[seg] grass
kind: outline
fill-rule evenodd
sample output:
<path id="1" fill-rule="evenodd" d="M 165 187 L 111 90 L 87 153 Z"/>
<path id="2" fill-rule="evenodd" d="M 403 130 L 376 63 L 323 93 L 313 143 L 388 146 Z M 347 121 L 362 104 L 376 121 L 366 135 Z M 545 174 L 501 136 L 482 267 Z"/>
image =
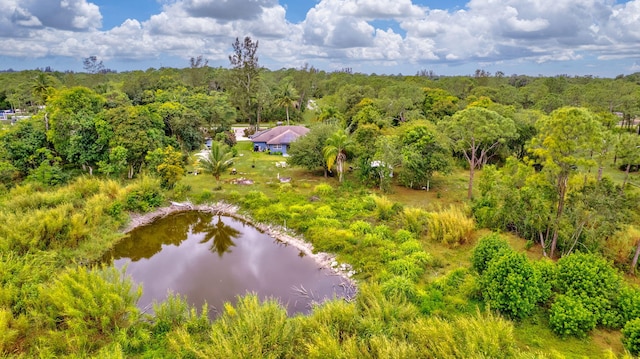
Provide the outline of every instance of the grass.
<path id="1" fill-rule="evenodd" d="M 211 195 L 211 201 L 229 198 L 231 194 L 242 197 L 252 191 L 261 191 L 272 199 L 280 193 L 281 185 L 277 177 L 291 177 L 291 193 L 309 198 L 314 195 L 314 187 L 319 184 L 329 184 L 335 189 L 338 197 L 348 189 L 385 196 L 392 202 L 400 204 L 404 207 L 414 207 L 430 211 L 434 211 L 454 205 L 460 206 L 467 203 L 468 170 L 456 169 L 448 175 L 436 174 L 431 182 L 429 191 L 408 189 L 394 184 L 390 193 L 383 194 L 376 189 L 361 189 L 354 173 L 346 173 L 345 180 L 346 184 L 340 185 L 336 178 L 323 178 L 321 170 L 313 173 L 303 169 L 292 167 L 276 167 L 277 162 L 286 162 L 286 158 L 280 156 L 253 152 L 251 142 L 239 142 L 237 148 L 239 152 L 234 164 L 237 174 L 233 175 L 227 173 L 221 176 L 221 189 L 216 190 L 216 180 L 210 175 L 206 174 L 185 176 L 180 183 L 191 187 L 191 196 L 197 197 L 208 191 Z M 522 350 L 544 353 L 552 357 L 559 353 L 568 357 L 601 357 L 607 349 L 619 354 L 623 352 L 619 332 L 596 330 L 586 339 L 560 338 L 549 329 L 545 312 L 541 310 L 531 318 L 515 323 L 515 331 L 518 347 Z M 427 270 L 418 282 L 419 287 L 426 288 L 428 284 L 456 270 L 470 267 L 470 256 L 478 239 L 489 232 L 485 229 L 476 229 L 469 241 L 455 247 L 426 240 L 420 241 L 426 253 L 433 257 L 434 265 Z M 512 248 L 519 252 L 525 252 L 530 259 L 541 259 L 542 255 L 539 245 L 528 246 L 526 241 L 511 234 L 505 234 Z M 624 172 L 608 166 L 604 174 L 620 184 L 624 177 Z M 241 177 L 253 180 L 255 184 L 249 185 L 232 184 L 231 180 Z M 630 182 L 640 183 L 640 173 L 631 173 Z M 482 171 L 477 171 L 476 183 Z M 468 305 L 474 304 L 470 300 Z"/>

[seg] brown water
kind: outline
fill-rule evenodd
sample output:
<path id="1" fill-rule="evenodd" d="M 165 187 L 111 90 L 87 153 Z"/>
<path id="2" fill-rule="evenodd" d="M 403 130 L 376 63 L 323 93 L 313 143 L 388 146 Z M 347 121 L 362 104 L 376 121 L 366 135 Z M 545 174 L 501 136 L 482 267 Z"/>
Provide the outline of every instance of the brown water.
<path id="1" fill-rule="evenodd" d="M 150 311 L 152 301 L 163 301 L 169 291 L 185 295 L 189 303 L 199 308 L 207 301 L 212 318 L 226 301 L 235 302 L 236 297 L 253 291 L 263 298 L 276 298 L 287 307 L 289 314 L 308 312 L 312 302 L 345 295 L 344 279 L 319 266 L 313 259 L 306 257 L 297 249 L 276 240 L 252 226 L 233 218 L 194 211 L 174 214 L 132 231 L 129 237 L 117 244 L 105 257 L 106 262 L 113 258 L 114 266 L 121 268 L 126 265 L 126 273 L 143 286 L 143 294 L 138 303 L 139 307 Z M 302 294 L 299 289 L 303 289 L 308 294 Z"/>

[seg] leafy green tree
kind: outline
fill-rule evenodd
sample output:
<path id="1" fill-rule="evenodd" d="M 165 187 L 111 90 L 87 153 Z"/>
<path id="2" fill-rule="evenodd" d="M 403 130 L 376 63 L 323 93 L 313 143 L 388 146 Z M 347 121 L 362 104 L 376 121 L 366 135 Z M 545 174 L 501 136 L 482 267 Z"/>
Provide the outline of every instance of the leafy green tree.
<path id="1" fill-rule="evenodd" d="M 104 98 L 93 91 L 83 87 L 75 87 L 75 88 L 63 90 L 53 96 L 49 102 L 50 120 L 50 130 L 47 135 L 58 153 L 71 163 L 88 168 L 91 175 L 95 166 L 106 155 L 111 134 L 106 123 L 102 118 L 105 104 Z"/>
<path id="2" fill-rule="evenodd" d="M 468 199 L 472 199 L 474 177 L 475 169 L 479 168 L 484 165 L 497 147 L 510 139 L 517 137 L 516 127 L 512 120 L 504 117 L 493 111 L 480 107 L 469 107 L 454 114 L 449 120 L 441 122 L 444 131 L 451 140 L 455 150 L 462 152 L 469 165 L 469 176 Z"/>
<path id="3" fill-rule="evenodd" d="M 625 175 L 622 186 L 624 188 L 628 182 L 631 166 L 640 165 L 640 136 L 628 133 L 622 133 L 616 147 L 616 157 L 621 162 L 625 169 Z"/>
<path id="4" fill-rule="evenodd" d="M 391 180 L 394 173 L 394 169 L 402 164 L 402 156 L 399 144 L 399 139 L 395 136 L 379 136 L 376 140 L 375 145 L 376 151 L 373 157 L 373 162 L 369 166 L 373 167 L 372 171 L 376 172 L 378 185 L 381 190 L 388 192 L 391 187 Z"/>
<path id="5" fill-rule="evenodd" d="M 322 122 L 331 124 L 336 125 L 340 124 L 344 119 L 344 115 L 334 106 L 328 105 L 330 106 L 323 106 L 321 109 L 317 119 Z"/>
<path id="6" fill-rule="evenodd" d="M 100 173 L 101 172 L 108 176 L 123 177 L 127 170 L 127 149 L 122 146 L 117 146 L 112 148 L 110 147 L 108 157 L 98 163 Z"/>
<path id="7" fill-rule="evenodd" d="M 434 172 L 445 172 L 450 168 L 451 160 L 451 154 L 448 144 L 443 136 L 439 135 L 434 125 L 427 122 L 412 123 L 401 129 L 402 133 L 400 137 L 400 141 L 402 157 L 402 171 L 400 172 L 399 179 L 404 186 L 411 188 L 418 188 L 429 187 L 429 182 L 432 177 Z"/>
<path id="8" fill-rule="evenodd" d="M 159 148 L 151 152 L 146 156 L 146 160 L 153 172 L 157 173 L 162 180 L 162 187 L 172 189 L 184 174 L 184 164 L 182 160 L 182 153 L 176 150 L 170 145 L 164 148 Z"/>
<path id="9" fill-rule="evenodd" d="M 147 152 L 152 151 L 162 146 L 165 140 L 164 131 L 164 124 L 162 119 L 157 113 L 153 112 L 149 106 L 126 106 L 108 110 L 105 116 L 110 125 L 113 130 L 113 136 L 110 142 L 111 147 L 123 146 L 127 151 L 128 178 L 133 178 L 134 174 L 141 169 L 144 163 Z"/>
<path id="10" fill-rule="evenodd" d="M 42 159 L 37 153 L 38 149 L 47 148 L 46 132 L 43 123 L 35 117 L 31 119 L 21 120 L 4 133 L 0 133 L 0 146 L 3 148 L 0 151 L 0 158 L 6 160 L 20 172 L 20 176 L 24 177 L 28 175 L 30 171 L 36 168 L 40 165 Z"/>
<path id="11" fill-rule="evenodd" d="M 206 156 L 202 157 L 199 162 L 204 171 L 212 174 L 216 179 L 219 185 L 220 176 L 229 168 L 233 165 L 233 155 L 227 146 L 217 141 L 213 141 L 211 147 L 210 151 L 208 151 Z"/>
<path id="12" fill-rule="evenodd" d="M 339 130 L 331 135 L 326 141 L 322 151 L 326 164 L 330 171 L 335 163 L 339 178 L 339 182 L 343 182 L 344 166 L 347 159 L 347 150 L 351 145 L 350 139 L 345 131 Z"/>
<path id="13" fill-rule="evenodd" d="M 286 161 L 291 165 L 301 167 L 311 171 L 321 168 L 323 169 L 325 177 L 327 176 L 327 163 L 322 152 L 328 138 L 338 130 L 337 125 L 321 123 L 312 126 L 306 135 L 299 138 L 291 144 L 287 152 L 289 156 Z"/>
<path id="14" fill-rule="evenodd" d="M 458 109 L 458 104 L 459 98 L 442 89 L 436 88 L 424 88 L 424 99 L 422 105 L 422 110 L 425 117 L 429 120 L 436 123 L 446 117 L 454 114 Z"/>
<path id="15" fill-rule="evenodd" d="M 554 257 L 557 245 L 560 228 L 560 223 L 564 210 L 570 176 L 575 173 L 580 166 L 588 165 L 594 161 L 588 158 L 591 149 L 598 146 L 602 141 L 602 124 L 586 109 L 571 107 L 565 107 L 555 111 L 548 117 L 540 119 L 537 123 L 538 135 L 532 139 L 532 153 L 542 160 L 545 172 L 550 176 L 550 182 L 555 185 L 557 198 L 555 218 L 552 224 L 550 255 Z"/>

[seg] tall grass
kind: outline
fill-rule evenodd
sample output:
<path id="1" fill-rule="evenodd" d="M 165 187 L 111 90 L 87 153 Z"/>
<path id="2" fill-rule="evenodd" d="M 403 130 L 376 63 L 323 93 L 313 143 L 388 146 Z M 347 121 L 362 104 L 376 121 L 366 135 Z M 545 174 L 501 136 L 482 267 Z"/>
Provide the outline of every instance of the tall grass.
<path id="1" fill-rule="evenodd" d="M 427 231 L 427 239 L 452 246 L 457 246 L 465 243 L 470 240 L 475 228 L 475 224 L 473 219 L 467 215 L 466 210 L 458 206 L 452 206 L 437 212 L 430 212 Z"/>

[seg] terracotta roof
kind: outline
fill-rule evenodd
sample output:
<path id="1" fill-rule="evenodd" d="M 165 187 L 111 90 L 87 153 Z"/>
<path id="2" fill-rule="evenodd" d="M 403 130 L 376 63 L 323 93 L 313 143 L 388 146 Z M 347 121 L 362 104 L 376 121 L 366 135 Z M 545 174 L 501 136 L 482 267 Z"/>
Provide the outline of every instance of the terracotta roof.
<path id="1" fill-rule="evenodd" d="M 264 142 L 268 144 L 289 144 L 294 141 L 299 137 L 304 135 L 310 130 L 303 126 L 278 126 L 268 130 L 262 131 L 253 135 L 250 139 L 254 142 Z"/>

